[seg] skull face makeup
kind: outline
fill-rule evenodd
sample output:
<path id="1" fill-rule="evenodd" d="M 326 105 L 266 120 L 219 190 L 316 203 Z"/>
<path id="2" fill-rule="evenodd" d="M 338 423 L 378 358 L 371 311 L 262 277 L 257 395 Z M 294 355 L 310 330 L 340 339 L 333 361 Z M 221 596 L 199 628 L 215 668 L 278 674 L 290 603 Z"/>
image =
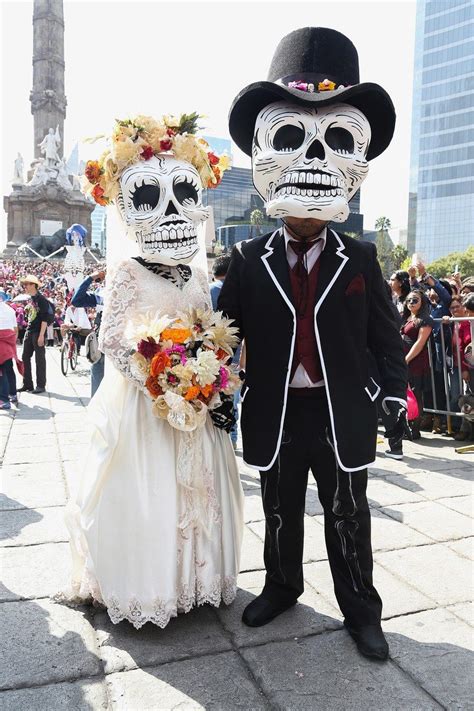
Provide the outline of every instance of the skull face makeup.
<path id="1" fill-rule="evenodd" d="M 197 225 L 208 218 L 208 210 L 202 204 L 202 185 L 198 172 L 190 163 L 177 159 L 170 155 L 160 155 L 136 163 L 124 170 L 120 178 L 120 189 L 116 201 L 119 214 L 126 228 L 127 236 L 131 239 L 136 240 L 141 256 L 148 261 L 171 265 L 190 262 L 198 250 Z"/>
<path id="2" fill-rule="evenodd" d="M 269 216 L 283 218 L 287 216 L 342 222 L 349 216 L 348 202 L 355 193 L 368 173 L 369 166 L 366 158 L 371 136 L 370 124 L 360 110 L 347 104 L 334 104 L 317 108 L 300 106 L 283 101 L 270 104 L 260 111 L 256 120 L 252 151 L 252 161 L 254 185 L 266 203 L 266 211 Z"/>

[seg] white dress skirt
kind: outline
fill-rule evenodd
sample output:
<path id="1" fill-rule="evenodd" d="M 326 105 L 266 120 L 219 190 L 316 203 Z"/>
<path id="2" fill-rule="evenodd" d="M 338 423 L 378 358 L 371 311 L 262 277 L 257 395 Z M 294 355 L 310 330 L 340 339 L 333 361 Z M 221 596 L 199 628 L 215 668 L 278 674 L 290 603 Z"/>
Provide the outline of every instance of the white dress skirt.
<path id="1" fill-rule="evenodd" d="M 163 628 L 177 614 L 206 603 L 216 606 L 231 603 L 235 596 L 243 526 L 243 495 L 232 445 L 228 434 L 214 426 L 209 416 L 199 432 L 183 433 L 152 414 L 151 400 L 138 385 L 130 371 L 125 335 L 129 322 L 141 314 L 160 312 L 172 316 L 185 308 L 209 306 L 209 292 L 206 276 L 194 268 L 191 277 L 181 288 L 131 259 L 121 264 L 106 294 L 101 331 L 101 348 L 107 357 L 105 376 L 89 407 L 89 414 L 92 431 L 90 445 L 84 455 L 82 476 L 76 499 L 68 505 L 67 516 L 73 561 L 72 586 L 66 597 L 77 602 L 93 599 L 104 605 L 113 623 L 126 619 L 138 628 L 149 621 Z M 200 463 L 198 475 L 191 485 L 184 484 L 180 472 L 188 456 Z"/>

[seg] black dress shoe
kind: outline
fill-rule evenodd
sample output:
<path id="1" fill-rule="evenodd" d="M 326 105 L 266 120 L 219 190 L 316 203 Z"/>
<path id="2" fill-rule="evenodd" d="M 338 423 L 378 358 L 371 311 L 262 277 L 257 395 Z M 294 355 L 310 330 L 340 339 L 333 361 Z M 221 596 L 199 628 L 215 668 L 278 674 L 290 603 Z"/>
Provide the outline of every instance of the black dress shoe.
<path id="1" fill-rule="evenodd" d="M 389 647 L 382 630 L 380 624 L 367 625 L 355 627 L 344 621 L 344 625 L 349 633 L 356 643 L 360 653 L 369 658 L 376 659 L 384 661 L 388 659 L 389 651 Z"/>
<path id="2" fill-rule="evenodd" d="M 44 393 L 45 392 L 45 388 L 36 387 L 32 392 L 36 394 Z"/>
<path id="3" fill-rule="evenodd" d="M 276 617 L 284 612 L 296 604 L 296 600 L 288 603 L 281 603 L 272 602 L 260 595 L 246 607 L 243 613 L 242 620 L 247 626 L 254 627 L 262 626 L 270 622 Z"/>
<path id="4" fill-rule="evenodd" d="M 33 387 L 29 387 L 23 386 L 22 387 L 17 389 L 17 392 L 33 392 L 34 388 Z"/>

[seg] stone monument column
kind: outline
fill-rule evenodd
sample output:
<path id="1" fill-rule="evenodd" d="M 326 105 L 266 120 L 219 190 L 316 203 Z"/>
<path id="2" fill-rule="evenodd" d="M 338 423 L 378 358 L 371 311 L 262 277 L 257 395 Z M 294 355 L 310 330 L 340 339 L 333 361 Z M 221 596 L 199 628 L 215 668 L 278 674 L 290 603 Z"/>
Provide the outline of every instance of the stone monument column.
<path id="1" fill-rule="evenodd" d="M 66 243 L 66 228 L 75 223 L 84 225 L 88 231 L 88 245 L 92 230 L 91 215 L 96 205 L 81 193 L 71 182 L 63 156 L 64 136 L 64 122 L 66 113 L 63 0 L 34 0 L 33 19 L 33 88 L 30 94 L 31 109 L 34 119 L 34 152 L 35 158 L 27 175 L 27 181 L 23 181 L 23 169 L 21 155 L 15 162 L 11 193 L 3 198 L 4 209 L 8 214 L 6 256 L 16 255 L 26 242 L 42 256 L 47 256 Z"/>
<path id="2" fill-rule="evenodd" d="M 63 0 L 34 0 L 33 23 L 33 87 L 30 94 L 31 110 L 34 117 L 34 155 L 36 159 L 41 157 L 39 144 L 43 141 L 50 128 L 59 126 L 59 131 L 62 141 L 59 150 L 59 157 L 63 156 L 64 134 L 64 121 L 66 114 L 65 80 Z"/>

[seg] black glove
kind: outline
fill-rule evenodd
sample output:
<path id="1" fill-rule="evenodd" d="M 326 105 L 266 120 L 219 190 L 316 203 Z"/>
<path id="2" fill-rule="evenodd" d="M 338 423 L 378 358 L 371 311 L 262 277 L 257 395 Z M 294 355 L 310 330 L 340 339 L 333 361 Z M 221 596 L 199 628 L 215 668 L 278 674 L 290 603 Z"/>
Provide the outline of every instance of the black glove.
<path id="1" fill-rule="evenodd" d="M 230 433 L 236 422 L 236 419 L 234 413 L 234 407 L 233 396 L 225 395 L 221 395 L 221 405 L 209 411 L 210 416 L 214 425 L 218 428 Z"/>
<path id="2" fill-rule="evenodd" d="M 391 417 L 394 424 L 390 429 L 386 431 L 385 436 L 388 438 L 395 438 L 399 439 L 405 435 L 411 442 L 412 438 L 412 433 L 407 420 L 407 410 L 404 405 L 403 405 L 397 401 L 385 400 L 383 404 L 384 409 L 386 410 Z"/>

